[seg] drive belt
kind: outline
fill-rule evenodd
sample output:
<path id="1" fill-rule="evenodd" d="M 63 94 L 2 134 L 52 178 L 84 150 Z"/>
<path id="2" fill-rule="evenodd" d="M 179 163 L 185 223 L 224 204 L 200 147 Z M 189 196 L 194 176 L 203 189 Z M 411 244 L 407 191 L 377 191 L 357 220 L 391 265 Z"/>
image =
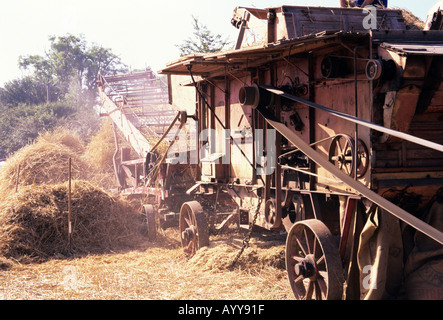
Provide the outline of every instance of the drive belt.
<path id="1" fill-rule="evenodd" d="M 271 126 L 313 161 L 365 197 L 380 207 L 384 209 L 399 219 L 435 240 L 441 244 L 443 244 L 443 233 L 428 224 L 402 209 L 368 188 L 364 185 L 343 172 L 337 168 L 330 162 L 306 143 L 284 124 L 276 120 L 270 114 L 265 108 L 257 108 L 256 110 L 260 112 L 268 124 Z"/>

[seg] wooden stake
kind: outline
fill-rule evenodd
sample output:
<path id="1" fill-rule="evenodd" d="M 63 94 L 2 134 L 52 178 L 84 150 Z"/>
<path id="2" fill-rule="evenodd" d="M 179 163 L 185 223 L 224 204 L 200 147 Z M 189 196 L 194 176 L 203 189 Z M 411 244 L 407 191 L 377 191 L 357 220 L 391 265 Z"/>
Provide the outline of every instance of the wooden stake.
<path id="1" fill-rule="evenodd" d="M 71 251 L 71 235 L 72 231 L 71 224 L 71 158 L 70 156 L 68 163 L 68 239 L 69 251 Z"/>

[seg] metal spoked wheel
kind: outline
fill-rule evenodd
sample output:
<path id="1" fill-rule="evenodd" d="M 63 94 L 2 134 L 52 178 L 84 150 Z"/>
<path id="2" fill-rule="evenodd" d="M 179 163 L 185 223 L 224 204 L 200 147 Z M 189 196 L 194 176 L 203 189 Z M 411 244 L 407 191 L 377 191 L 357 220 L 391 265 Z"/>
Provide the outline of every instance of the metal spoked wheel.
<path id="1" fill-rule="evenodd" d="M 147 204 L 149 205 L 143 205 L 142 210 L 142 214 L 144 217 L 146 224 L 148 239 L 151 241 L 155 240 L 157 233 L 157 227 L 156 223 L 155 210 L 153 206 L 154 205 Z"/>
<path id="2" fill-rule="evenodd" d="M 329 161 L 335 165 L 339 169 L 351 176 L 353 175 L 354 163 L 355 156 L 354 155 L 354 142 L 352 138 L 348 135 L 344 134 L 337 134 L 331 142 L 329 150 Z"/>
<path id="3" fill-rule="evenodd" d="M 185 252 L 189 255 L 194 255 L 199 248 L 209 245 L 209 230 L 207 220 L 200 203 L 196 201 L 190 201 L 184 203 L 181 208 L 180 213 L 179 226 L 181 238 L 181 242 Z"/>
<path id="4" fill-rule="evenodd" d="M 342 265 L 337 246 L 331 233 L 324 223 L 319 220 L 313 219 L 296 222 L 288 233 L 286 245 L 286 267 L 291 287 L 295 297 L 300 300 L 337 300 L 342 299 L 344 278 Z"/>
<path id="5" fill-rule="evenodd" d="M 369 166 L 369 154 L 368 149 L 364 142 L 360 139 L 358 139 L 357 151 L 357 155 L 355 157 L 355 140 L 350 136 L 346 134 L 337 134 L 331 142 L 329 150 L 329 161 L 335 165 L 338 168 L 350 176 L 354 176 L 354 164 L 357 160 L 357 178 L 360 178 L 364 176 Z"/>

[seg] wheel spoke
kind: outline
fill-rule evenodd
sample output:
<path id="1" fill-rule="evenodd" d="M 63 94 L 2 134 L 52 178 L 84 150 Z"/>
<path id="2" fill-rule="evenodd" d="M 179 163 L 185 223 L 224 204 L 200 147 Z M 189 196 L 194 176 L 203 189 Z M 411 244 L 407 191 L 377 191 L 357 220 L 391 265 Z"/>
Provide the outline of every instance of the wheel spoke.
<path id="1" fill-rule="evenodd" d="M 343 150 L 342 154 L 346 154 L 347 149 L 348 151 L 349 143 L 349 142 L 346 138 L 345 146 Z"/>
<path id="2" fill-rule="evenodd" d="M 193 240 L 193 239 L 191 239 L 187 244 L 185 251 L 189 253 L 190 251 L 191 253 L 194 245 Z"/>
<path id="3" fill-rule="evenodd" d="M 305 300 L 311 300 L 312 298 L 313 293 L 314 289 L 314 286 L 313 281 L 310 280 L 309 282 L 307 291 L 305 296 Z"/>
<path id="4" fill-rule="evenodd" d="M 192 224 L 191 219 L 190 221 L 189 217 L 184 217 L 184 220 L 187 225 L 187 227 L 190 227 Z"/>
<path id="5" fill-rule="evenodd" d="M 326 297 L 327 293 L 327 284 L 325 279 L 328 279 L 326 278 L 318 278 L 317 281 L 318 284 L 324 297 Z"/>
<path id="6" fill-rule="evenodd" d="M 305 248 L 303 246 L 300 241 L 298 237 L 296 237 L 296 240 L 298 245 L 302 251 L 305 257 L 307 254 Z"/>
<path id="7" fill-rule="evenodd" d="M 336 143 L 338 150 L 338 155 L 341 155 L 343 152 L 341 146 L 341 139 L 339 139 L 341 138 L 337 139 Z"/>
<path id="8" fill-rule="evenodd" d="M 315 236 L 314 235 L 313 247 L 312 251 L 312 255 L 315 257 L 316 252 L 317 248 L 317 240 Z"/>
<path id="9" fill-rule="evenodd" d="M 349 173 L 348 165 L 345 164 L 344 163 L 346 162 L 343 161 L 344 166 L 343 164 L 342 168 L 343 166 L 345 170 L 345 173 L 349 175 L 350 171 Z"/>
<path id="10" fill-rule="evenodd" d="M 325 261 L 325 256 L 323 255 L 316 261 L 316 265 L 318 266 L 324 263 Z"/>
<path id="11" fill-rule="evenodd" d="M 315 281 L 314 284 L 315 290 L 315 294 L 316 300 L 322 300 L 322 291 L 321 289 L 318 281 Z"/>
<path id="12" fill-rule="evenodd" d="M 305 242 L 307 247 L 307 250 L 308 254 L 311 254 L 310 243 L 309 239 L 308 238 L 307 231 L 308 230 L 304 229 Z"/>
<path id="13" fill-rule="evenodd" d="M 303 261 L 304 259 L 304 258 L 297 256 L 292 256 L 292 259 L 296 261 L 298 263 Z"/>
<path id="14" fill-rule="evenodd" d="M 301 281 L 303 281 L 304 277 L 301 275 L 299 276 L 298 277 L 294 279 L 294 284 L 296 284 L 300 282 Z"/>

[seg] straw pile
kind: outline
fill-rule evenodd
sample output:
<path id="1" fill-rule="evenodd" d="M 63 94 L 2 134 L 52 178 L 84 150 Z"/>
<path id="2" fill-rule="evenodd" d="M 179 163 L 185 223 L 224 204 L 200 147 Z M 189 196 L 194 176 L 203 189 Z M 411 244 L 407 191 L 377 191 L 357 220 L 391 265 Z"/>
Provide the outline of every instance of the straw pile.
<path id="1" fill-rule="evenodd" d="M 66 132 L 58 137 L 55 133 L 50 139 L 50 134 L 45 134 L 38 138 L 37 141 L 24 147 L 15 153 L 12 157 L 8 158 L 0 173 L 0 191 L 2 195 L 9 193 L 17 187 L 20 188 L 24 186 L 35 184 L 53 184 L 66 182 L 68 178 L 68 159 L 72 158 L 72 177 L 75 179 L 87 179 L 90 166 L 83 159 L 79 151 L 82 147 L 80 140 L 77 140 L 75 136 Z"/>
<path id="2" fill-rule="evenodd" d="M 90 167 L 89 180 L 97 185 L 107 189 L 116 188 L 116 179 L 114 174 L 113 159 L 115 151 L 115 147 L 114 134 L 112 126 L 112 121 L 109 119 L 103 123 L 100 129 L 95 136 L 93 136 L 85 148 L 83 155 L 83 160 L 88 163 Z M 124 146 L 127 144 L 118 137 L 118 142 L 120 146 Z"/>
<path id="3" fill-rule="evenodd" d="M 424 21 L 423 21 L 412 13 L 412 12 L 406 9 L 400 8 L 395 8 L 395 7 L 392 9 L 397 9 L 401 11 L 406 27 L 407 30 L 423 30 L 423 29 L 425 25 Z"/>
<path id="4" fill-rule="evenodd" d="M 237 255 L 241 246 L 232 243 L 228 240 L 223 242 L 211 241 L 210 246 L 200 248 L 188 261 L 192 268 L 203 271 L 209 271 L 209 270 L 217 272 L 222 271 L 227 271 L 232 269 L 232 263 Z M 235 265 L 235 269 L 259 269 L 267 267 L 273 267 L 279 269 L 285 269 L 285 251 L 284 246 L 280 243 L 275 243 L 271 241 L 264 246 L 251 243 L 246 249 L 245 249 Z"/>
<path id="5" fill-rule="evenodd" d="M 0 202 L 0 252 L 3 256 L 25 262 L 30 261 L 38 261 L 71 253 L 79 254 L 94 253 L 100 253 L 132 245 L 140 239 L 140 215 L 124 201 L 117 199 L 86 181 L 77 180 L 72 182 L 72 225 L 71 252 L 68 246 L 68 183 L 51 185 L 32 185 L 21 188 L 19 192 L 11 194 Z"/>
<path id="6" fill-rule="evenodd" d="M 71 157 L 72 191 L 72 233 L 72 253 L 101 252 L 119 247 L 126 244 L 137 244 L 140 228 L 140 215 L 126 202 L 110 195 L 98 186 L 115 185 L 112 164 L 112 157 L 114 146 L 113 135 L 108 132 L 104 129 L 86 145 L 78 135 L 68 130 L 60 128 L 52 132 L 45 132 L 38 137 L 35 142 L 22 148 L 10 157 L 0 171 L 0 256 L 11 257 L 17 260 L 37 260 L 67 254 L 67 212 L 68 208 L 67 183 L 69 175 L 68 162 Z"/>

